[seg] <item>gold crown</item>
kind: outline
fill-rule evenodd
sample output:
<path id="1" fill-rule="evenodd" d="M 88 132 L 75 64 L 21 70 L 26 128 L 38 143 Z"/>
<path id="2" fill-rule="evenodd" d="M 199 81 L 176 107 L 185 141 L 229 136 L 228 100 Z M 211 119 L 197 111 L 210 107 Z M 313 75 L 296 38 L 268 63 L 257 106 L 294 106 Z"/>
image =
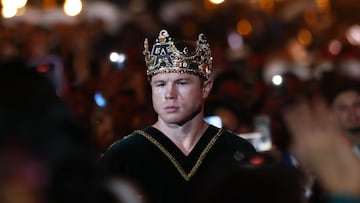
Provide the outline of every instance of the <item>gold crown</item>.
<path id="1" fill-rule="evenodd" d="M 149 45 L 147 37 L 144 42 L 144 51 L 145 61 L 147 68 L 147 75 L 149 79 L 156 74 L 161 73 L 171 73 L 175 72 L 182 73 L 189 73 L 197 75 L 207 80 L 208 79 L 212 69 L 212 60 L 210 47 L 206 39 L 204 34 L 199 34 L 196 46 L 195 51 L 191 52 L 187 46 L 181 52 L 177 49 L 173 40 L 169 35 L 166 30 L 161 30 L 155 44 L 154 44 L 150 53 L 149 49 Z"/>

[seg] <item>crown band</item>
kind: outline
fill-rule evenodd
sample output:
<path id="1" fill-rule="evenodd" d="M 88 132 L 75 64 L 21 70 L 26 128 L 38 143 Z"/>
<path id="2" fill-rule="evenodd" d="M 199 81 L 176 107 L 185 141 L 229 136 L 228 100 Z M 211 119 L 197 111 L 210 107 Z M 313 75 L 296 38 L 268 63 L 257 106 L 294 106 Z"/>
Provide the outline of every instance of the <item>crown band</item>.
<path id="1" fill-rule="evenodd" d="M 161 30 L 155 44 L 154 44 L 150 53 L 148 39 L 146 38 L 144 42 L 144 51 L 145 61 L 147 68 L 147 74 L 149 81 L 151 77 L 159 73 L 188 73 L 197 75 L 202 78 L 207 80 L 208 79 L 212 69 L 212 62 L 211 51 L 208 43 L 206 39 L 204 34 L 199 34 L 197 42 L 195 52 L 190 52 L 188 47 L 185 47 L 181 52 L 177 49 L 172 38 L 171 38 L 166 30 Z"/>

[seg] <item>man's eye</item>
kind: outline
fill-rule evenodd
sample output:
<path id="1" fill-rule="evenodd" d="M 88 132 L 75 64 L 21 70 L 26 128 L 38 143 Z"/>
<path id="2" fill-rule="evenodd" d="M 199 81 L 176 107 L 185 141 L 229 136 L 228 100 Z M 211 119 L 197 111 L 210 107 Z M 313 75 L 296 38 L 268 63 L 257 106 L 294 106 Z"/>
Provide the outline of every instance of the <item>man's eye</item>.
<path id="1" fill-rule="evenodd" d="M 360 102 L 356 102 L 352 105 L 356 108 L 360 108 Z"/>
<path id="2" fill-rule="evenodd" d="M 344 111 L 348 108 L 345 106 L 339 106 L 336 108 L 340 111 Z"/>
<path id="3" fill-rule="evenodd" d="M 103 120 L 102 118 L 98 118 L 95 120 L 96 124 L 100 124 L 104 121 Z"/>
<path id="4" fill-rule="evenodd" d="M 180 81 L 178 82 L 177 83 L 177 84 L 182 85 L 186 85 L 188 83 L 184 81 Z"/>
<path id="5" fill-rule="evenodd" d="M 155 85 L 155 86 L 160 87 L 164 86 L 166 84 L 162 83 L 158 83 L 156 84 Z"/>

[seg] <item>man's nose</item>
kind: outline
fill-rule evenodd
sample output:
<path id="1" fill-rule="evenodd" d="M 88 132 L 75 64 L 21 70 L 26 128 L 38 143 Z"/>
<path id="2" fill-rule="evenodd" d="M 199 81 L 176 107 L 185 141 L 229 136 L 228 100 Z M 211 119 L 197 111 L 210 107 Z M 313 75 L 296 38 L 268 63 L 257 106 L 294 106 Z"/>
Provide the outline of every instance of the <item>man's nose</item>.
<path id="1" fill-rule="evenodd" d="M 173 86 L 175 85 L 169 84 L 166 89 L 165 96 L 166 99 L 171 99 L 176 98 L 176 88 Z"/>

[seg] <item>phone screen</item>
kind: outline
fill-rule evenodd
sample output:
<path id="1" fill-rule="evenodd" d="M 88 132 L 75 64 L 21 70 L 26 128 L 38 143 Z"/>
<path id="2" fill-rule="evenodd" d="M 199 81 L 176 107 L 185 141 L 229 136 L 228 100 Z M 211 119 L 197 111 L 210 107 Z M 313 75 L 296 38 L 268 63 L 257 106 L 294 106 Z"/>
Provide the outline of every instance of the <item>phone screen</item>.
<path id="1" fill-rule="evenodd" d="M 220 128 L 222 127 L 222 121 L 220 117 L 221 116 L 214 115 L 212 116 L 208 116 L 203 119 L 208 123 L 217 127 Z"/>
<path id="2" fill-rule="evenodd" d="M 247 140 L 255 147 L 256 151 L 261 152 L 270 150 L 272 145 L 271 139 L 267 136 L 265 136 L 259 132 L 250 132 L 252 133 L 247 133 L 237 134 L 241 137 Z"/>

